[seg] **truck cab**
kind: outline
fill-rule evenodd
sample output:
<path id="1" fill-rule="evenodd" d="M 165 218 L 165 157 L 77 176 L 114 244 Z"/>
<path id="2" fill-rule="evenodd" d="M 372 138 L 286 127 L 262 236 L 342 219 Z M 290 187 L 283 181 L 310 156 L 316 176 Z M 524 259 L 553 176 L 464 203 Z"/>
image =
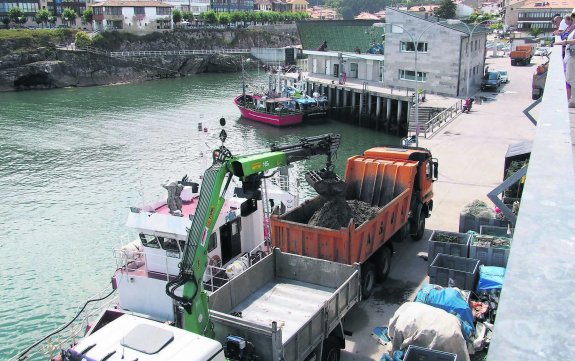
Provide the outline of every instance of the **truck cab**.
<path id="1" fill-rule="evenodd" d="M 163 323 L 152 320 L 144 316 L 124 313 L 120 311 L 111 309 L 105 311 L 84 338 L 79 341 L 74 347 L 62 352 L 62 361 L 84 360 L 88 361 L 101 360 L 136 360 L 209 361 L 226 361 L 222 344 L 212 339 Z"/>

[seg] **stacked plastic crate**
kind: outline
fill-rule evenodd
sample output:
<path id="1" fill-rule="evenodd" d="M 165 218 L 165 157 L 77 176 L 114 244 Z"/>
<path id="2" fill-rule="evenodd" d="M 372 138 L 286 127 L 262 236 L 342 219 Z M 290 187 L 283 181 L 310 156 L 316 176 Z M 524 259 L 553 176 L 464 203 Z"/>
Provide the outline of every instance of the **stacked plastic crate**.
<path id="1" fill-rule="evenodd" d="M 434 231 L 429 241 L 428 258 L 431 263 L 429 269 L 430 284 L 435 284 L 446 287 L 457 287 L 461 289 L 470 291 L 474 290 L 478 275 L 479 263 L 478 259 L 469 258 L 470 235 L 465 233 L 461 233 L 441 231 Z"/>

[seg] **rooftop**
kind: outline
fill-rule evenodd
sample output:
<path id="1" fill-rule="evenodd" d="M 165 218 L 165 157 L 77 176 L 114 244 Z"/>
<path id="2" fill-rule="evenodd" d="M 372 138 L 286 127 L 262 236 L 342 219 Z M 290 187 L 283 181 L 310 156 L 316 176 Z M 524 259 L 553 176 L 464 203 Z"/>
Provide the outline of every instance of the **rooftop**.
<path id="1" fill-rule="evenodd" d="M 112 0 L 110 1 L 99 2 L 94 4 L 90 4 L 89 6 L 96 7 L 174 7 L 169 4 L 156 1 L 124 1 Z"/>
<path id="2" fill-rule="evenodd" d="M 570 9 L 568 10 L 575 8 L 575 0 L 551 0 L 547 1 L 537 0 L 527 0 L 523 5 L 518 8 L 521 9 Z"/>
<path id="3" fill-rule="evenodd" d="M 362 53 L 371 47 L 369 33 L 376 20 L 341 20 L 323 21 L 305 21 L 296 23 L 301 41 L 303 50 L 315 50 L 321 46 L 324 41 L 327 41 L 327 50 L 336 51 L 353 52 L 356 48 L 360 49 Z"/>
<path id="4" fill-rule="evenodd" d="M 406 11 L 395 8 L 388 7 L 386 11 L 394 11 L 410 16 L 416 17 L 422 20 L 426 21 L 430 23 L 438 23 L 438 25 L 447 28 L 460 32 L 467 34 L 471 32 L 474 34 L 491 33 L 491 29 L 488 28 L 481 25 L 476 25 L 472 23 L 468 24 L 462 23 L 457 23 L 453 24 L 445 23 L 447 19 L 443 19 L 435 16 L 430 16 L 426 14 L 419 13 Z"/>

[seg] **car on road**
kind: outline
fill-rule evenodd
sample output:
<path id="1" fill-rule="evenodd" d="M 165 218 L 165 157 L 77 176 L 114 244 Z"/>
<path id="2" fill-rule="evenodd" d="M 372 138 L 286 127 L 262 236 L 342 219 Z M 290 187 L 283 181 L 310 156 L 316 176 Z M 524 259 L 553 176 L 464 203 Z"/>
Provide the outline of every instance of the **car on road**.
<path id="1" fill-rule="evenodd" d="M 509 81 L 508 74 L 507 70 L 500 70 L 496 71 L 498 72 L 500 77 L 501 83 L 508 83 Z"/>
<path id="2" fill-rule="evenodd" d="M 481 86 L 481 90 L 483 91 L 489 89 L 497 90 L 500 87 L 501 83 L 501 77 L 498 71 L 489 71 L 482 80 Z"/>
<path id="3" fill-rule="evenodd" d="M 534 53 L 535 56 L 545 56 L 549 55 L 549 48 L 545 47 L 540 47 L 536 49 Z"/>

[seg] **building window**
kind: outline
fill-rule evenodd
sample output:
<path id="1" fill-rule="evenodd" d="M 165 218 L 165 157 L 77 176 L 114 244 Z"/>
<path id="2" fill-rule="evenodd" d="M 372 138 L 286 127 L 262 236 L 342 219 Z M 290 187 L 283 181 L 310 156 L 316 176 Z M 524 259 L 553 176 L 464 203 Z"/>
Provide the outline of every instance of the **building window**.
<path id="1" fill-rule="evenodd" d="M 400 80 L 415 81 L 415 72 L 413 71 L 399 69 L 399 74 Z M 417 81 L 421 82 L 425 82 L 426 80 L 426 75 L 428 75 L 424 72 L 419 72 L 418 70 L 417 75 Z"/>
<path id="2" fill-rule="evenodd" d="M 134 7 L 134 14 L 137 15 L 145 15 L 145 8 L 143 7 Z"/>
<path id="3" fill-rule="evenodd" d="M 105 7 L 105 11 L 104 9 L 105 15 L 122 15 L 122 8 L 120 7 Z"/>
<path id="4" fill-rule="evenodd" d="M 171 15 L 171 8 L 169 7 L 156 7 L 156 15 Z"/>
<path id="5" fill-rule="evenodd" d="M 101 7 L 93 7 L 94 16 L 95 15 L 103 15 L 103 8 Z"/>
<path id="6" fill-rule="evenodd" d="M 415 50 L 415 43 L 413 42 L 402 42 L 404 41 L 400 42 L 400 50 L 403 52 L 414 52 Z M 428 50 L 428 43 L 426 42 L 418 42 L 417 45 L 417 51 L 420 52 L 427 52 Z"/>

